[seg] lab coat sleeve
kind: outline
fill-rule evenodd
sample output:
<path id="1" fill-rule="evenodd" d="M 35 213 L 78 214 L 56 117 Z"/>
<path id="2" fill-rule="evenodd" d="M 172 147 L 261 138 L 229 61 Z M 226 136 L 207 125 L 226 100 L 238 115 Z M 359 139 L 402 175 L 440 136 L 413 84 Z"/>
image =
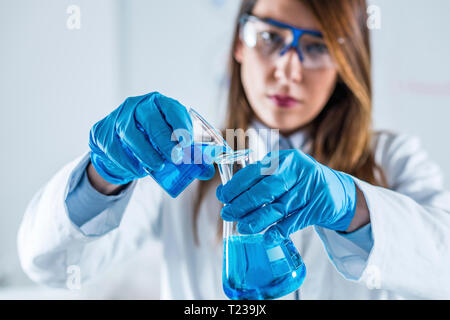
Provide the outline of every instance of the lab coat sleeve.
<path id="1" fill-rule="evenodd" d="M 106 209 L 112 207 L 114 203 L 118 201 L 132 191 L 128 184 L 118 195 L 105 195 L 96 190 L 91 184 L 89 180 L 86 168 L 79 167 L 78 172 L 74 172 L 74 176 L 82 175 L 81 176 L 79 183 L 75 185 L 74 189 L 70 190 L 66 198 L 66 204 L 67 210 L 70 220 L 80 227 L 81 227 Z M 120 217 L 123 212 L 119 212 Z"/>
<path id="2" fill-rule="evenodd" d="M 160 214 L 162 199 L 162 192 L 155 182 L 148 178 L 133 182 L 124 196 L 117 199 L 114 203 L 99 214 L 82 225 L 78 226 L 70 220 L 66 202 L 67 195 L 78 183 L 82 176 L 83 171 L 89 161 L 89 153 L 86 154 L 65 166 L 34 196 L 27 208 L 21 223 L 18 234 L 18 252 L 22 268 L 33 281 L 54 287 L 62 287 L 66 286 L 66 280 L 74 266 L 80 269 L 81 283 L 86 282 L 104 271 L 109 267 L 122 261 L 142 247 L 145 242 L 153 237 L 158 239 L 161 221 Z"/>
<path id="3" fill-rule="evenodd" d="M 357 230 L 351 233 L 348 233 L 338 232 L 338 235 L 347 239 L 351 241 L 357 245 L 361 248 L 368 254 L 371 250 L 373 246 L 372 230 L 371 225 L 370 223 L 365 226 L 364 226 Z"/>
<path id="4" fill-rule="evenodd" d="M 444 189 L 441 169 L 428 158 L 418 139 L 404 135 L 385 134 L 380 137 L 377 149 L 377 158 L 386 175 L 390 189 L 374 186 L 358 179 L 354 178 L 360 190 L 364 193 L 370 214 L 373 243 L 371 250 L 367 253 L 348 239 L 333 231 L 315 227 L 334 266 L 347 279 L 357 281 L 372 289 L 382 289 L 392 291 L 405 297 L 413 297 L 439 299 L 450 299 L 450 193 Z"/>

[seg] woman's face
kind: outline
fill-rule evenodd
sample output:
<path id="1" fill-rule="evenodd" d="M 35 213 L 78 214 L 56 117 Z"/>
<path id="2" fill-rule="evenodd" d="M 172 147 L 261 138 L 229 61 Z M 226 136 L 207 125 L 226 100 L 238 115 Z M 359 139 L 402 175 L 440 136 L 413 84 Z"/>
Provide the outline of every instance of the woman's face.
<path id="1" fill-rule="evenodd" d="M 235 53 L 235 58 L 241 65 L 241 76 L 246 95 L 251 107 L 260 121 L 269 127 L 279 129 L 282 134 L 287 135 L 310 123 L 322 110 L 328 101 L 335 87 L 337 79 L 337 71 L 335 67 L 316 69 L 305 68 L 293 48 L 282 56 L 278 56 L 273 60 L 269 60 L 261 55 L 255 48 L 250 48 L 239 40 Z M 294 26 L 298 28 L 321 31 L 318 23 L 312 13 L 298 0 L 258 0 L 251 14 L 263 18 L 270 18 Z"/>

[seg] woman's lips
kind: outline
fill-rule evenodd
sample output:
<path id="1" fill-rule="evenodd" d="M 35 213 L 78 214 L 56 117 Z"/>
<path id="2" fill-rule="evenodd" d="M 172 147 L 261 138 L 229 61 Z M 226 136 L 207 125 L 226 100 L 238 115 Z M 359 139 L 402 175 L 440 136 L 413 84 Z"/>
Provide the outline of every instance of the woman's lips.
<path id="1" fill-rule="evenodd" d="M 289 96 L 277 95 L 273 95 L 268 97 L 279 107 L 286 108 L 291 108 L 298 104 L 300 102 L 299 101 Z"/>

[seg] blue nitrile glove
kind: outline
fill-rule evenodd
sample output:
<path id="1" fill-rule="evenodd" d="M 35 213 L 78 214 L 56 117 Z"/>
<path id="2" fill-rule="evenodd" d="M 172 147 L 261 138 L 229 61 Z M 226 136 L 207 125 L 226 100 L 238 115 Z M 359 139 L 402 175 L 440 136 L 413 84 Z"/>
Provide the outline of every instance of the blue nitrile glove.
<path id="1" fill-rule="evenodd" d="M 356 187 L 352 177 L 344 173 L 333 170 L 319 163 L 309 156 L 299 150 L 284 150 L 276 154 L 269 153 L 263 160 L 252 164 L 238 171 L 225 186 L 220 185 L 216 191 L 217 198 L 226 205 L 222 208 L 221 217 L 227 221 L 238 221 L 238 231 L 243 234 L 252 234 L 261 232 L 271 226 L 265 233 L 265 238 L 271 240 L 280 240 L 299 230 L 311 225 L 317 225 L 331 230 L 342 231 L 347 230 L 355 214 L 356 202 Z M 269 165 L 273 168 L 271 174 L 267 175 Z"/>
<path id="2" fill-rule="evenodd" d="M 165 159 L 177 163 L 181 161 L 183 157 L 182 149 L 177 141 L 172 141 L 172 132 L 177 129 L 185 129 L 192 142 L 192 121 L 186 108 L 177 101 L 156 92 L 147 95 L 127 98 L 124 103 L 105 118 L 94 125 L 91 130 L 89 144 L 91 151 L 91 161 L 95 169 L 104 179 L 113 184 L 122 185 L 147 175 L 149 171 L 159 171 L 163 169 Z M 213 177 L 215 170 L 213 165 L 209 165 L 209 170 L 205 170 L 198 179 L 207 180 Z"/>

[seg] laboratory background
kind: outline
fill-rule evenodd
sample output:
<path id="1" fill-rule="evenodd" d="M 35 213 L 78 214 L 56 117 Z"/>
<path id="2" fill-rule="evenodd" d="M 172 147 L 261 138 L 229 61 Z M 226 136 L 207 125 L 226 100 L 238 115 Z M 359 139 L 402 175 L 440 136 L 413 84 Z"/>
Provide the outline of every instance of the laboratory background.
<path id="1" fill-rule="evenodd" d="M 21 269 L 17 253 L 16 236 L 25 209 L 32 196 L 64 165 L 87 150 L 90 127 L 121 104 L 126 97 L 158 91 L 196 109 L 217 126 L 221 125 L 226 99 L 226 63 L 239 0 L 0 0 L 0 131 L 2 155 L 0 159 L 0 299 L 159 299 L 159 264 L 161 249 L 157 242 L 151 243 L 123 265 L 112 268 L 92 282 L 76 288 L 52 289 L 34 284 Z M 370 0 L 373 55 L 374 105 L 374 125 L 376 129 L 384 129 L 418 136 L 431 158 L 439 164 L 444 173 L 446 188 L 450 188 L 450 39 L 450 2 L 446 0 Z"/>

